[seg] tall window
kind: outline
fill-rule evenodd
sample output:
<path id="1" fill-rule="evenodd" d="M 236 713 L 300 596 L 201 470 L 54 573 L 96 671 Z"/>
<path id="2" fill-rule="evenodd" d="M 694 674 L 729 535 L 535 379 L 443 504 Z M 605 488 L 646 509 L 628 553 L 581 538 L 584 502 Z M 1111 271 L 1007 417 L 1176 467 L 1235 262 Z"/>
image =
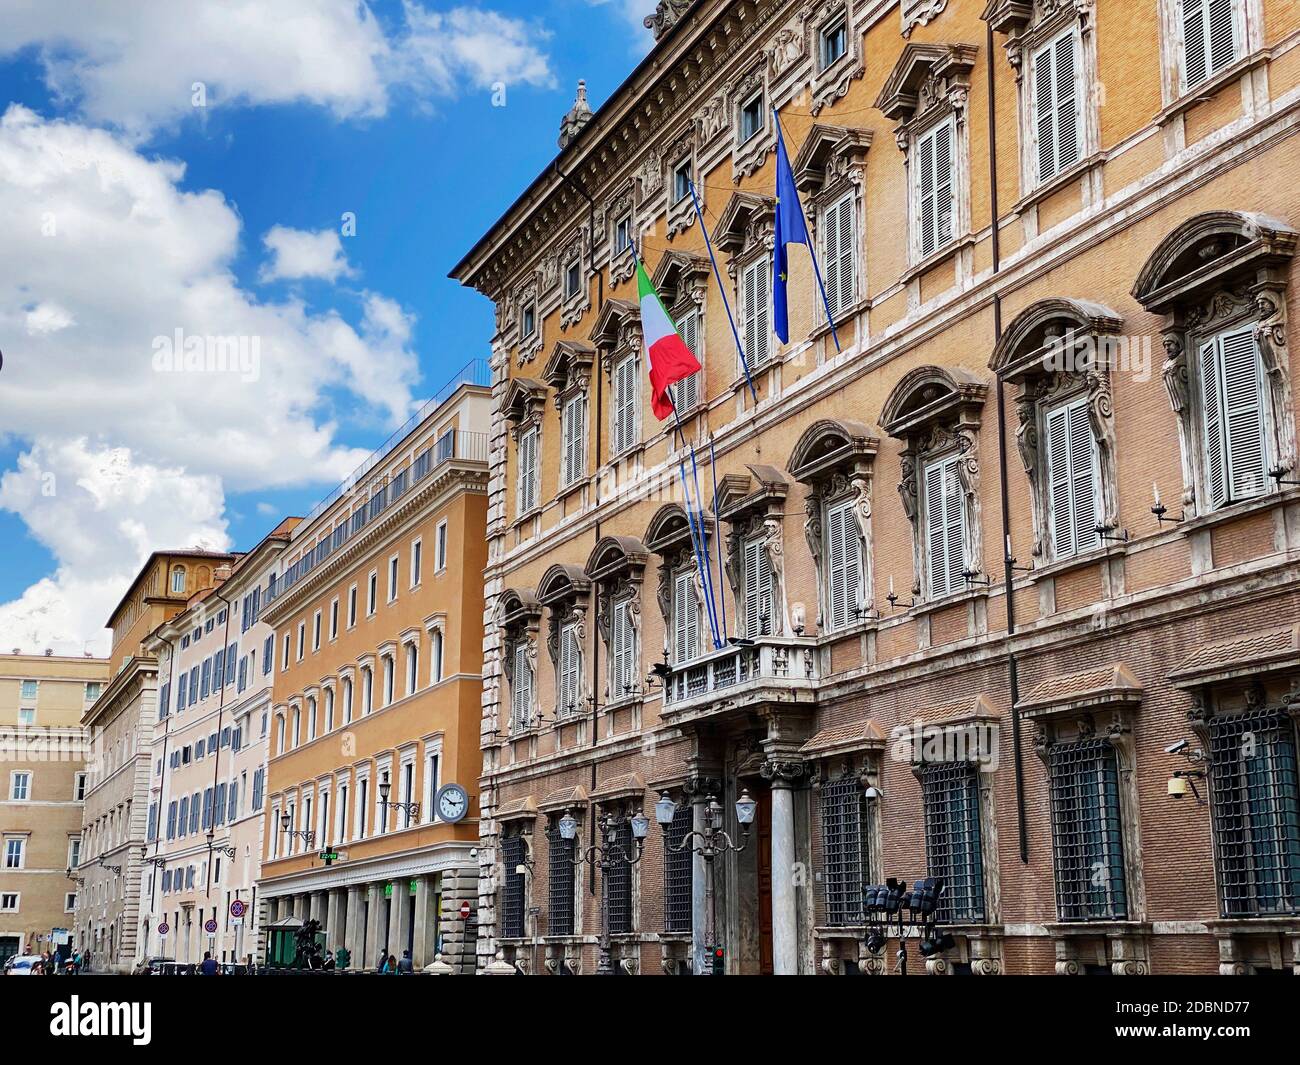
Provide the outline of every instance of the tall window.
<path id="1" fill-rule="evenodd" d="M 664 931 L 669 932 L 690 932 L 693 926 L 692 917 L 693 852 L 684 843 L 693 826 L 693 807 L 687 803 L 679 803 L 676 807 L 673 819 L 666 827 L 664 835 L 665 856 L 664 867 Z"/>
<path id="2" fill-rule="evenodd" d="M 1128 916 L 1119 794 L 1117 754 L 1110 741 L 1101 738 L 1052 745 L 1048 755 L 1052 817 L 1055 879 L 1058 915 L 1060 921 L 1121 920 Z"/>
<path id="3" fill-rule="evenodd" d="M 579 702 L 581 657 L 578 629 L 577 623 L 570 623 L 563 626 L 560 636 L 557 717 L 564 717 L 580 712 Z"/>
<path id="4" fill-rule="evenodd" d="M 1201 400 L 1203 449 L 1207 496 L 1213 508 L 1259 495 L 1266 489 L 1269 458 L 1265 414 L 1264 375 L 1253 326 L 1245 326 L 1225 332 L 1201 344 L 1198 361 Z"/>
<path id="5" fill-rule="evenodd" d="M 528 728 L 531 724 L 532 685 L 533 681 L 532 669 L 526 640 L 518 640 L 513 649 L 514 661 L 511 691 L 511 731 L 521 731 Z"/>
<path id="6" fill-rule="evenodd" d="M 626 862 L 616 862 L 610 867 L 606 867 L 601 886 L 606 893 L 605 903 L 607 908 L 608 927 L 611 934 L 626 934 L 633 931 L 632 894 L 632 865 Z M 629 820 L 624 817 L 611 832 L 614 852 L 630 856 L 636 853 Z"/>
<path id="7" fill-rule="evenodd" d="M 172 576 L 171 589 L 173 594 L 183 594 L 185 590 L 185 571 L 183 567 L 177 566 L 172 571 Z"/>
<path id="8" fill-rule="evenodd" d="M 921 772 L 926 840 L 927 874 L 944 879 L 944 890 L 940 898 L 939 920 L 944 923 L 977 923 L 985 921 L 985 912 L 977 766 L 969 762 L 926 764 Z"/>
<path id="9" fill-rule="evenodd" d="M 1100 475 L 1098 451 L 1089 415 L 1087 397 L 1082 397 L 1047 411 L 1045 415 L 1046 469 L 1048 480 L 1048 516 L 1053 558 L 1064 558 L 1093 549 L 1099 545 L 1098 514 Z"/>
<path id="10" fill-rule="evenodd" d="M 673 576 L 672 619 L 673 639 L 672 646 L 674 663 L 691 662 L 699 653 L 699 611 L 695 588 L 695 570 L 683 569 Z"/>
<path id="11" fill-rule="evenodd" d="M 821 70 L 826 70 L 837 60 L 845 54 L 847 46 L 847 19 L 842 16 L 821 29 L 819 33 L 819 62 Z"/>
<path id="12" fill-rule="evenodd" d="M 444 637 L 441 629 L 434 629 L 431 635 L 431 683 L 438 683 L 443 679 L 444 671 Z"/>
<path id="13" fill-rule="evenodd" d="M 446 519 L 438 524 L 436 531 L 436 540 L 435 567 L 438 572 L 445 570 L 448 563 L 448 525 Z"/>
<path id="14" fill-rule="evenodd" d="M 377 604 L 378 577 L 376 572 L 371 572 L 368 577 L 367 592 L 367 615 L 370 616 L 375 613 Z"/>
<path id="15" fill-rule="evenodd" d="M 847 627 L 857 619 L 862 581 L 862 560 L 861 539 L 854 511 L 854 499 L 850 498 L 826 505 L 826 554 L 827 614 L 828 630 L 836 631 Z"/>
<path id="16" fill-rule="evenodd" d="M 617 363 L 612 372 L 613 385 L 612 436 L 611 444 L 613 453 L 618 454 L 633 446 L 639 438 L 637 422 L 637 403 L 639 388 L 639 360 L 634 356 L 628 356 Z"/>
<path id="17" fill-rule="evenodd" d="M 763 130 L 764 120 L 764 98 L 761 92 L 749 99 L 741 106 L 739 120 L 739 138 L 740 144 L 746 142 Z"/>
<path id="18" fill-rule="evenodd" d="M 762 256 L 743 267 L 741 280 L 742 334 L 745 357 L 751 369 L 762 365 L 771 354 L 771 264 L 769 256 Z"/>
<path id="19" fill-rule="evenodd" d="M 694 308 L 681 316 L 676 323 L 677 329 L 683 341 L 694 356 L 703 365 L 702 333 L 701 328 L 702 317 L 699 308 Z M 703 371 L 699 371 L 672 385 L 669 390 L 672 401 L 678 412 L 683 412 L 691 409 L 700 401 Z"/>
<path id="20" fill-rule="evenodd" d="M 1210 718 L 1210 762 L 1212 807 L 1222 916 L 1239 918 L 1300 913 L 1300 786 L 1297 779 L 1296 728 L 1282 709 L 1263 709 L 1237 715 Z"/>
<path id="21" fill-rule="evenodd" d="M 760 536 L 746 541 L 743 546 L 743 582 L 745 635 L 751 639 L 772 633 L 775 598 L 774 591 L 774 577 L 764 543 L 764 538 Z"/>
<path id="22" fill-rule="evenodd" d="M 924 502 L 926 569 L 929 598 L 939 598 L 964 588 L 964 553 L 965 507 L 958 469 L 961 456 L 954 455 L 932 461 L 925 467 L 925 491 Z"/>
<path id="23" fill-rule="evenodd" d="M 1181 0 L 1181 21 L 1183 32 L 1183 49 L 1182 90 L 1188 91 L 1233 64 L 1243 52 L 1242 29 L 1240 25 L 1239 0 Z"/>
<path id="24" fill-rule="evenodd" d="M 418 687 L 418 643 L 412 642 L 407 645 L 406 668 L 406 695 L 414 694 Z"/>
<path id="25" fill-rule="evenodd" d="M 31 772 L 15 772 L 11 774 L 10 801 L 27 801 L 31 796 Z"/>
<path id="26" fill-rule="evenodd" d="M 568 486 L 581 479 L 585 475 L 586 441 L 585 414 L 585 397 L 581 395 L 574 395 L 565 402 L 562 413 L 563 461 L 563 485 Z"/>
<path id="27" fill-rule="evenodd" d="M 855 237 L 854 193 L 849 190 L 823 209 L 820 238 L 824 287 L 832 318 L 837 318 L 854 303 L 855 289 Z"/>
<path id="28" fill-rule="evenodd" d="M 868 882 L 868 843 L 865 792 L 856 771 L 847 770 L 823 784 L 821 795 L 821 816 L 823 855 L 823 886 L 826 924 L 831 927 L 859 924 L 862 918 L 863 890 Z"/>
<path id="29" fill-rule="evenodd" d="M 1031 59 L 1034 94 L 1034 116 L 1036 140 L 1036 171 L 1038 183 L 1044 182 L 1074 165 L 1080 159 L 1081 131 L 1081 112 L 1078 104 L 1079 66 L 1079 47 L 1075 31 L 1073 26 L 1035 51 Z"/>
<path id="30" fill-rule="evenodd" d="M 949 118 L 918 137 L 915 144 L 913 165 L 914 245 L 917 257 L 922 259 L 948 244 L 954 237 L 953 159 L 955 128 L 954 120 Z"/>
<path id="31" fill-rule="evenodd" d="M 551 936 L 572 936 L 575 931 L 575 868 L 574 861 L 576 840 L 565 840 L 561 836 L 557 827 L 551 827 L 547 833 L 549 850 L 548 871 L 549 888 L 547 934 Z"/>
<path id="32" fill-rule="evenodd" d="M 539 505 L 539 430 L 535 425 L 522 433 L 519 438 L 517 452 L 518 471 L 517 492 L 517 509 L 520 514 L 527 513 Z"/>
<path id="33" fill-rule="evenodd" d="M 501 935 L 506 938 L 520 938 L 524 935 L 526 846 L 522 837 L 515 833 L 502 838 L 503 882 L 501 892 Z"/>
<path id="34" fill-rule="evenodd" d="M 384 655 L 383 660 L 383 705 L 387 706 L 393 702 L 395 691 L 395 663 L 392 655 Z"/>

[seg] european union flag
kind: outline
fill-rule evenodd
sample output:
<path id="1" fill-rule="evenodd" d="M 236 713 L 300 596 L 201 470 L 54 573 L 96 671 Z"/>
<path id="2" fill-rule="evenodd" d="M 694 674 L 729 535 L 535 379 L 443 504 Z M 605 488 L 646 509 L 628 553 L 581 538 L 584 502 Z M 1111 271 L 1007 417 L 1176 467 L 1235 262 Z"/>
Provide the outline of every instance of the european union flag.
<path id="1" fill-rule="evenodd" d="M 772 276 L 775 332 L 783 344 L 789 342 L 787 298 L 788 263 L 788 244 L 802 244 L 811 248 L 805 217 L 800 204 L 791 166 L 786 151 L 783 139 L 778 129 L 776 176 L 775 237 Z"/>

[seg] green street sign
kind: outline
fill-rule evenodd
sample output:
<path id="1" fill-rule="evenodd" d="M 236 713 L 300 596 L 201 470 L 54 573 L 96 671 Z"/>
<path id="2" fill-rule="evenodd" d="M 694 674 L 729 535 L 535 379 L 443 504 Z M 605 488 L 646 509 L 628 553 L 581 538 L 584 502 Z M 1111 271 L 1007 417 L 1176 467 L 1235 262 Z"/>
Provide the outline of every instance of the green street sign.
<path id="1" fill-rule="evenodd" d="M 331 849 L 320 852 L 319 857 L 322 862 L 328 866 L 339 859 L 339 851 Z"/>
<path id="2" fill-rule="evenodd" d="M 391 882 L 389 882 L 384 884 L 384 898 L 391 898 L 393 893 L 393 886 Z"/>

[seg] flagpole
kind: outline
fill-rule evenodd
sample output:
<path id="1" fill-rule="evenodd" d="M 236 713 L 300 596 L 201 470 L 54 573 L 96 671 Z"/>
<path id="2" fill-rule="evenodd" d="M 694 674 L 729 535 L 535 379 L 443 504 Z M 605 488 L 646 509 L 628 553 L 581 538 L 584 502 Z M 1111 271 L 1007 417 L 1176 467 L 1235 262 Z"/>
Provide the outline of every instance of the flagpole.
<path id="1" fill-rule="evenodd" d="M 710 466 L 713 485 L 713 510 L 716 522 L 718 518 L 718 495 L 716 473 L 716 456 L 712 432 L 710 431 L 709 439 L 710 455 Z M 721 536 L 719 532 L 715 529 L 715 538 L 720 575 L 725 576 L 725 568 L 723 558 Z M 724 594 L 718 597 L 721 605 L 721 617 L 723 641 L 728 643 L 727 619 Z"/>
<path id="2" fill-rule="evenodd" d="M 716 649 L 722 646 L 717 619 L 717 605 L 702 522 L 698 529 L 699 548 L 702 560 L 705 564 L 702 570 L 705 580 L 705 590 L 709 598 L 710 620 Z M 697 513 L 703 514 L 702 493 L 700 488 L 694 444 L 686 444 L 684 432 L 675 401 L 670 392 L 668 397 L 672 403 L 679 441 L 690 450 L 692 476 L 695 486 L 696 498 L 699 504 Z"/>
<path id="3" fill-rule="evenodd" d="M 814 246 L 816 240 L 809 235 L 808 247 L 816 280 L 830 326 L 837 353 L 842 352 L 831 310 L 820 272 Z M 784 141 L 779 114 L 774 106 L 773 112 L 777 127 L 778 136 L 784 150 Z M 795 208 L 802 211 L 801 204 L 796 203 Z"/>
<path id="4" fill-rule="evenodd" d="M 719 285 L 720 293 L 728 319 L 746 380 L 755 405 L 759 402 L 747 361 L 726 293 L 726 287 L 721 276 L 693 181 L 687 181 L 715 276 Z"/>

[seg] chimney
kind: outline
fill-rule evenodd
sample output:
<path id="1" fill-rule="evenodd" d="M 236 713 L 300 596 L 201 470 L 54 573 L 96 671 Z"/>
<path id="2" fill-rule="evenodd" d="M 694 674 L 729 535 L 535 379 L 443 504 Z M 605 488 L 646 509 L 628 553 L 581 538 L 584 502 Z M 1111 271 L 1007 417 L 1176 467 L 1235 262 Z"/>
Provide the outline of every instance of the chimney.
<path id="1" fill-rule="evenodd" d="M 214 579 L 217 584 L 222 583 L 230 578 L 232 571 L 230 565 L 218 565 L 214 571 Z"/>
<path id="2" fill-rule="evenodd" d="M 592 112 L 587 97 L 585 80 L 579 80 L 574 104 L 562 119 L 558 144 L 561 150 L 567 147 L 576 137 L 581 130 L 592 118 Z"/>

